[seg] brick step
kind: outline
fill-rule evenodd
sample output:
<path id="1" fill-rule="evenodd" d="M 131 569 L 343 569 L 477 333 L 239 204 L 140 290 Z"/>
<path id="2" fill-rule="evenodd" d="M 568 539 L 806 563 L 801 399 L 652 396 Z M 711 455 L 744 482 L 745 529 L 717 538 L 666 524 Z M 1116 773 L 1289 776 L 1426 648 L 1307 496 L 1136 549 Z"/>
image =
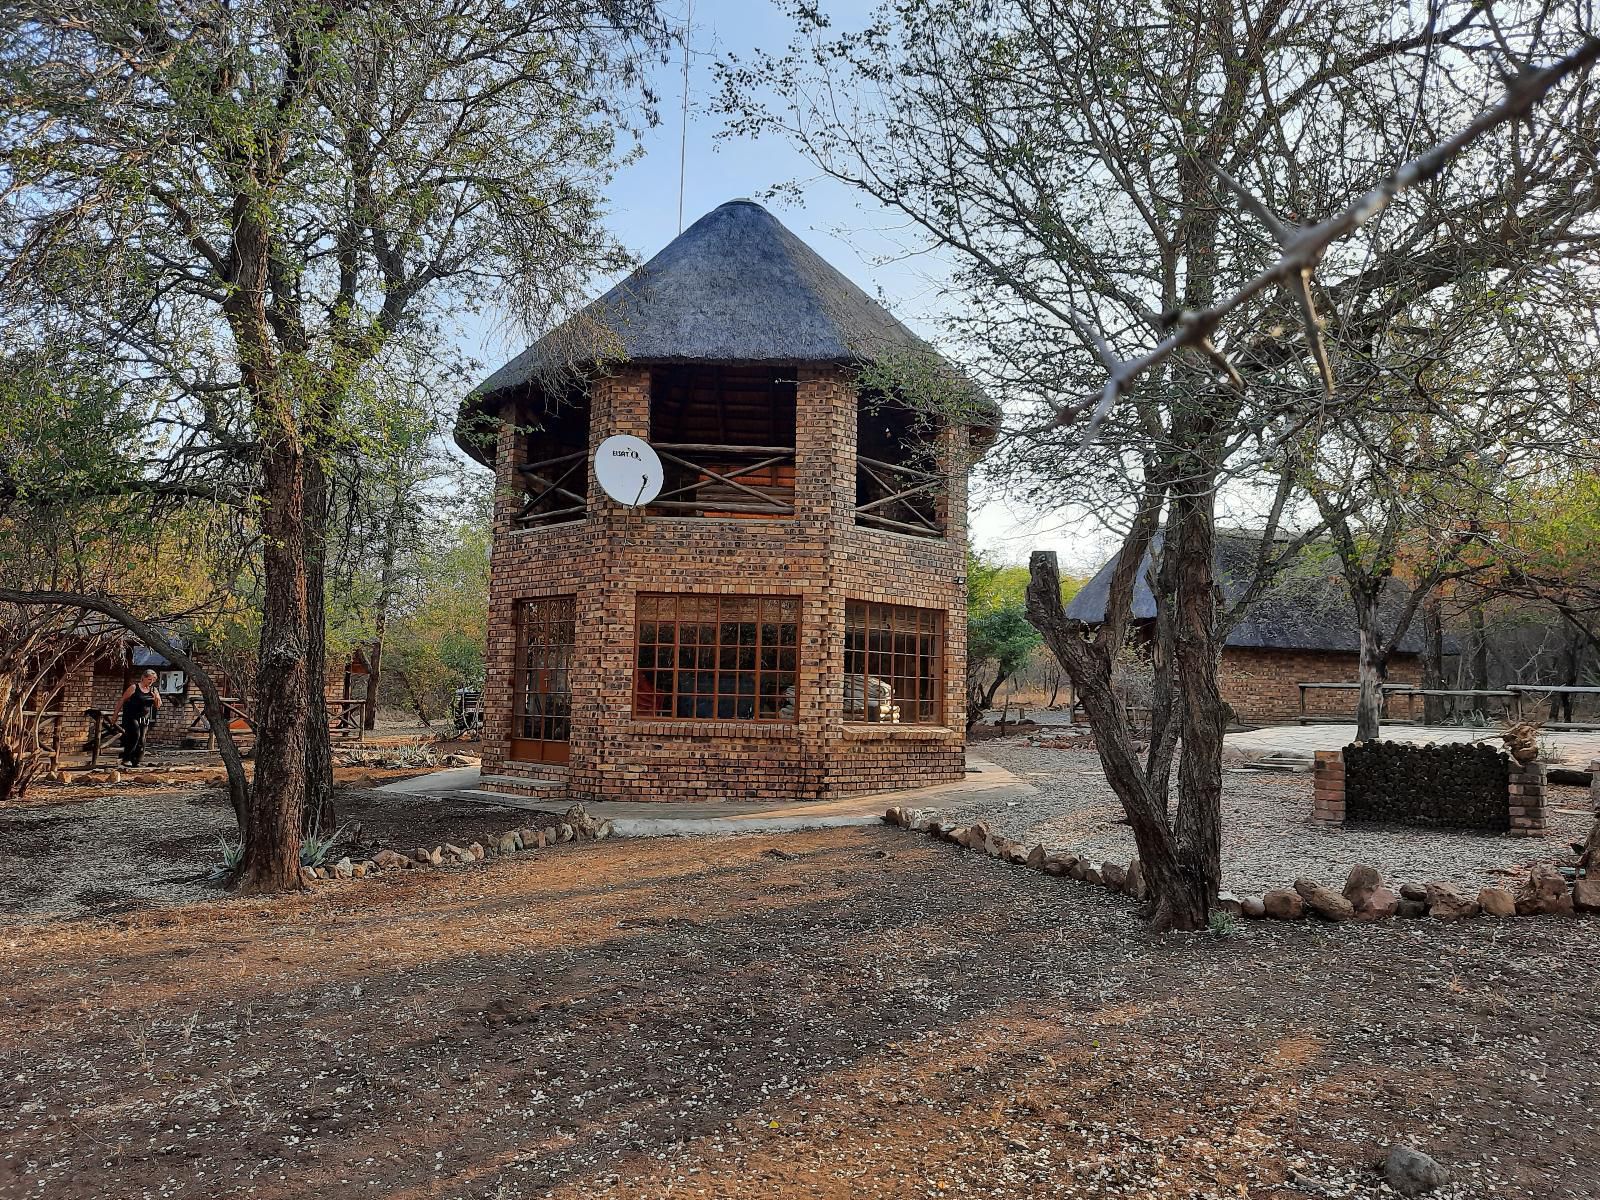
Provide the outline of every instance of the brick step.
<path id="1" fill-rule="evenodd" d="M 1314 756 L 1308 752 L 1288 751 L 1276 751 L 1245 764 L 1246 769 L 1272 773 L 1309 773 L 1314 769 Z"/>
<path id="2" fill-rule="evenodd" d="M 518 776 L 498 775 L 481 775 L 475 790 L 529 797 L 548 798 L 565 792 L 565 782 L 547 780 L 536 780 Z"/>

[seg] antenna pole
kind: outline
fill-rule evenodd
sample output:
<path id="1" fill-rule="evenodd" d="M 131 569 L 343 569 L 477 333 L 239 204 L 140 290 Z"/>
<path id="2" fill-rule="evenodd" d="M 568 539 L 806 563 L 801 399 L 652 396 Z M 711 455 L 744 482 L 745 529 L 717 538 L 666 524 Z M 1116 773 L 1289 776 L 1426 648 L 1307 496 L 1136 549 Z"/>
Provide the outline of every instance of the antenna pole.
<path id="1" fill-rule="evenodd" d="M 690 54 L 689 41 L 692 29 L 693 0 L 688 0 L 684 33 L 682 83 L 682 101 L 680 139 L 680 179 L 678 201 L 678 232 L 682 234 L 686 165 L 686 148 L 689 99 L 689 58 Z"/>

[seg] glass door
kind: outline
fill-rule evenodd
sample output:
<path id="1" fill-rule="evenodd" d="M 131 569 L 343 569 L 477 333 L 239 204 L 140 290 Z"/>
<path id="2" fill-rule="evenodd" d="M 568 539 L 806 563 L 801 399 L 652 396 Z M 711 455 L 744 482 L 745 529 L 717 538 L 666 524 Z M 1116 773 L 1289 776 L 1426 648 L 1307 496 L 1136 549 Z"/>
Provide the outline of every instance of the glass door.
<path id="1" fill-rule="evenodd" d="M 522 600 L 516 607 L 516 655 L 514 672 L 510 758 L 520 761 L 563 763 L 568 761 L 571 709 L 570 673 L 575 641 L 575 597 L 569 596 Z"/>

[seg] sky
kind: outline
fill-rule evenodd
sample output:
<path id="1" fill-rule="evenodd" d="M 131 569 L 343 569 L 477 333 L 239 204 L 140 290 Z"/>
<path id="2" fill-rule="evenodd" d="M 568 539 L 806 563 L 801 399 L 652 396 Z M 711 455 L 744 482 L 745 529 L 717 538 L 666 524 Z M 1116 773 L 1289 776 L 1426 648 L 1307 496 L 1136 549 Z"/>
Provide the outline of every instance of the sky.
<path id="1" fill-rule="evenodd" d="M 680 54 L 657 70 L 654 84 L 661 97 L 662 124 L 644 135 L 642 156 L 621 169 L 608 191 L 611 231 L 642 260 L 656 253 L 679 233 L 678 198 L 682 182 L 684 228 L 726 200 L 755 197 L 836 268 L 881 301 L 913 330 L 932 339 L 938 331 L 940 260 L 931 254 L 907 254 L 911 239 L 898 233 L 904 224 L 861 193 L 819 176 L 812 165 L 782 139 L 718 139 L 723 120 L 712 111 L 715 62 L 729 54 L 744 56 L 757 48 L 780 53 L 788 44 L 793 27 L 772 0 L 694 0 L 692 10 L 681 0 L 667 0 L 663 11 L 680 26 L 687 14 L 692 20 L 687 129 L 683 121 L 683 62 Z M 1065 570 L 1093 569 L 1108 546 L 1096 530 L 1065 528 L 1063 516 L 980 496 L 972 515 L 971 544 L 1006 562 L 1024 562 L 1032 549 L 1057 549 Z M 502 322 L 492 329 L 468 332 L 469 349 L 479 360 L 496 366 L 524 348 L 514 329 Z M 866 16 L 867 3 L 833 0 L 822 7 L 842 23 Z M 793 181 L 803 185 L 803 206 L 763 197 L 768 188 Z"/>

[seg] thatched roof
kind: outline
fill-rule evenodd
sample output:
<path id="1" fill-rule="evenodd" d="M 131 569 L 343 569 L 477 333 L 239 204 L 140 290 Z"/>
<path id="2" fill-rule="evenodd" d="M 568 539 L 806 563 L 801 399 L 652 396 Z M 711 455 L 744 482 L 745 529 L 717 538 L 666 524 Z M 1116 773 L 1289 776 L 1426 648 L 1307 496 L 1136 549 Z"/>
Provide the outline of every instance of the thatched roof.
<path id="1" fill-rule="evenodd" d="M 1285 570 L 1272 588 L 1262 595 L 1231 631 L 1225 645 L 1240 648 L 1357 652 L 1359 645 L 1353 605 L 1335 560 L 1328 560 L 1326 570 L 1318 570 L 1306 560 Z M 1253 576 L 1261 542 L 1259 534 L 1218 532 L 1213 570 L 1227 604 L 1237 602 Z M 1066 607 L 1068 616 L 1093 624 L 1104 619 L 1117 555 L 1112 556 Z M 1134 587 L 1133 614 L 1137 621 L 1155 618 L 1155 601 L 1148 582 L 1151 566 L 1147 552 Z M 1403 585 L 1391 579 L 1381 610 L 1386 622 L 1392 621 L 1404 600 Z M 1399 654 L 1420 654 L 1423 648 L 1420 621 L 1416 618 L 1396 649 Z M 1455 653 L 1453 639 L 1446 638 L 1446 653 Z"/>
<path id="2" fill-rule="evenodd" d="M 490 410 L 516 390 L 542 387 L 566 374 L 601 362 L 771 364 L 934 361 L 937 354 L 869 295 L 824 260 L 761 205 L 743 198 L 725 203 L 704 216 L 616 286 L 482 381 L 463 406 L 463 419 L 475 411 Z M 994 426 L 999 412 L 977 396 L 978 425 Z"/>

